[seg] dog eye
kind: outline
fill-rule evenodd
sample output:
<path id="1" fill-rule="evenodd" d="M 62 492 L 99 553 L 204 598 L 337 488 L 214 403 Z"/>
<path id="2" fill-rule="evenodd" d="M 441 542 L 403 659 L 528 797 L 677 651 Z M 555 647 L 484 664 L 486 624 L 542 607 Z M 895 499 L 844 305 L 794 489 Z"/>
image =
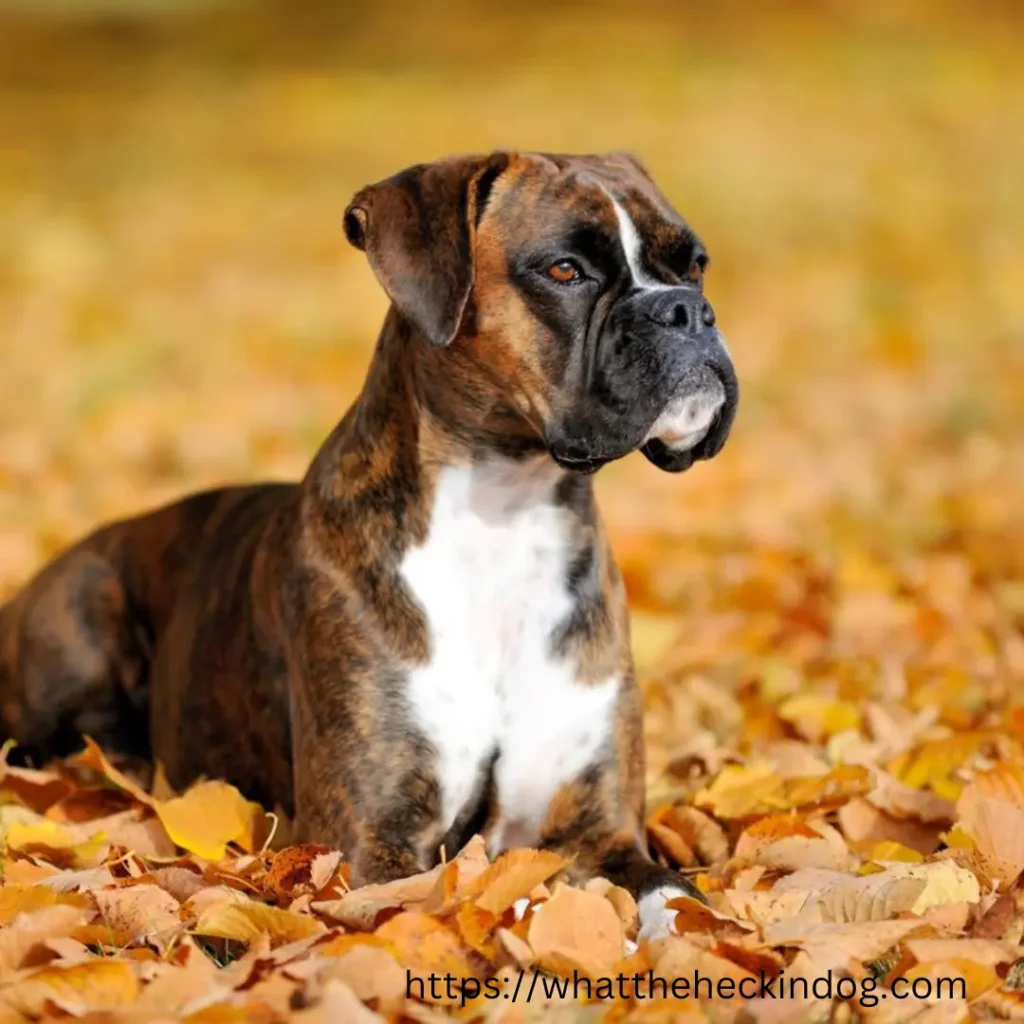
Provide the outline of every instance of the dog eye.
<path id="1" fill-rule="evenodd" d="M 552 264 L 547 271 L 549 277 L 561 284 L 569 284 L 577 281 L 582 278 L 582 273 L 578 265 L 573 261 L 569 259 L 561 259 Z"/>

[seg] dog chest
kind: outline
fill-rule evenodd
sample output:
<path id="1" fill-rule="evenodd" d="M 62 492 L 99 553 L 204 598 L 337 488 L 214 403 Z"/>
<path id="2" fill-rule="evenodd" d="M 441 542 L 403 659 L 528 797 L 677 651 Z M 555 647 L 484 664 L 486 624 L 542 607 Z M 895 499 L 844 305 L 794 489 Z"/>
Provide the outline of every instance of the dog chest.
<path id="1" fill-rule="evenodd" d="M 571 524 L 570 513 L 554 501 L 555 474 L 547 457 L 529 464 L 500 462 L 442 470 L 437 483 L 426 543 L 408 552 L 401 568 L 406 584 L 425 612 L 430 634 L 430 661 L 409 672 L 408 696 L 412 720 L 435 747 L 444 828 L 449 828 L 461 809 L 479 796 L 483 775 L 496 753 L 495 776 L 501 819 L 498 829 L 510 841 L 530 842 L 557 787 L 584 769 L 608 737 L 617 681 L 590 687 L 576 682 L 573 661 L 554 655 L 553 637 L 572 612 L 572 599 L 566 583 Z"/>

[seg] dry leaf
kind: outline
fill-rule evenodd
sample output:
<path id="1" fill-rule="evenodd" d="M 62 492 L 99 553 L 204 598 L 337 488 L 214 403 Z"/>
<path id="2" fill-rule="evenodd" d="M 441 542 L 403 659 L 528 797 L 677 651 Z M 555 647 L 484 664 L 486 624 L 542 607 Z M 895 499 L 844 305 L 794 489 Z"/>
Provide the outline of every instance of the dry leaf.
<path id="1" fill-rule="evenodd" d="M 450 975 L 457 979 L 480 979 L 482 973 L 479 963 L 472 952 L 464 945 L 456 933 L 435 918 L 416 911 L 403 911 L 377 929 L 377 937 L 390 944 L 401 963 L 405 965 L 414 977 L 429 984 L 429 975 Z M 445 992 L 445 997 L 437 1002 L 455 1003 L 461 1001 L 458 992 L 449 997 Z"/>
<path id="2" fill-rule="evenodd" d="M 75 763 L 98 772 L 106 778 L 116 787 L 126 793 L 138 803 L 148 806 L 154 806 L 156 802 L 145 790 L 111 763 L 99 746 L 89 736 L 82 737 L 86 748 L 73 759 Z"/>
<path id="3" fill-rule="evenodd" d="M 179 915 L 179 902 L 163 889 L 155 885 L 136 885 L 122 888 L 102 890 L 94 893 L 94 899 L 105 922 L 117 932 L 127 934 L 136 942 L 152 942 L 162 948 L 183 928 Z"/>
<path id="4" fill-rule="evenodd" d="M 68 936 L 88 920 L 90 915 L 80 907 L 64 905 L 55 905 L 18 915 L 0 931 L 0 975 L 15 970 L 29 962 L 36 950 L 45 940 Z"/>
<path id="5" fill-rule="evenodd" d="M 204 910 L 192 930 L 197 934 L 236 940 L 248 944 L 254 941 L 264 934 L 270 938 L 273 947 L 324 932 L 326 927 L 314 918 L 242 898 L 219 901 Z"/>
<path id="6" fill-rule="evenodd" d="M 54 965 L 42 968 L 5 990 L 5 997 L 10 1004 L 27 1014 L 38 1015 L 46 1003 L 55 1003 L 75 1016 L 81 1016 L 88 1010 L 111 1009 L 128 1005 L 136 1001 L 141 987 L 130 962 L 106 959 L 93 959 L 82 963 L 68 966 Z"/>
<path id="7" fill-rule="evenodd" d="M 621 921 L 613 906 L 600 895 L 558 884 L 550 898 L 537 909 L 530 921 L 526 939 L 539 965 L 555 970 L 558 957 L 579 966 L 592 979 L 609 974 L 622 957 L 624 936 Z"/>
<path id="8" fill-rule="evenodd" d="M 260 806 L 248 801 L 232 786 L 218 781 L 204 781 L 194 785 L 182 796 L 157 805 L 156 810 L 167 833 L 177 845 L 208 860 L 215 861 L 224 858 L 227 844 L 235 843 L 251 851 L 254 831 L 265 815 Z"/>
<path id="9" fill-rule="evenodd" d="M 559 872 L 565 866 L 566 860 L 554 852 L 526 849 L 515 849 L 502 854 L 496 861 L 476 878 L 465 894 L 466 898 L 473 899 L 478 907 L 494 915 L 499 915 L 521 898 L 529 895 L 534 888 Z"/>
<path id="10" fill-rule="evenodd" d="M 278 900 L 290 899 L 304 892 L 314 894 L 329 881 L 341 858 L 337 851 L 332 852 L 323 846 L 307 844 L 289 847 L 276 854 L 267 875 L 265 885 L 267 890 Z M 321 885 L 315 885 L 313 879 L 313 867 L 319 860 L 318 871 L 322 878 Z"/>

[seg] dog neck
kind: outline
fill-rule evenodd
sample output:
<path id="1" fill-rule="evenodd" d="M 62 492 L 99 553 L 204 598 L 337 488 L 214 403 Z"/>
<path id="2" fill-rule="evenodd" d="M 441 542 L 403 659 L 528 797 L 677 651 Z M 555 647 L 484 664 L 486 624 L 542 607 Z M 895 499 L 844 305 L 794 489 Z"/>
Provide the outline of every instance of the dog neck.
<path id="1" fill-rule="evenodd" d="M 362 391 L 353 406 L 331 434 L 312 463 L 304 485 L 305 500 L 314 502 L 320 522 L 332 523 L 348 532 L 353 523 L 365 523 L 368 508 L 375 514 L 380 536 L 388 537 L 395 559 L 405 548 L 425 540 L 438 479 L 446 469 L 466 468 L 474 476 L 475 505 L 483 516 L 531 503 L 558 503 L 586 530 L 595 520 L 591 478 L 568 474 L 552 461 L 537 432 L 509 402 L 493 398 L 493 385 L 479 359 L 451 359 L 452 353 L 431 346 L 392 307 L 386 319 Z M 374 561 L 385 553 L 374 551 Z"/>

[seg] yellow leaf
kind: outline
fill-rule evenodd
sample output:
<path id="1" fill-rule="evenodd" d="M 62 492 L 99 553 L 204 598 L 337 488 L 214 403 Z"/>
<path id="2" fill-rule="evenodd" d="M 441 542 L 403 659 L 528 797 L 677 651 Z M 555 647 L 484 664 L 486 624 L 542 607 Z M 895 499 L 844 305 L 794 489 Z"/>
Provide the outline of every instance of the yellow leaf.
<path id="1" fill-rule="evenodd" d="M 203 781 L 192 786 L 184 795 L 156 805 L 156 810 L 167 833 L 177 845 L 208 860 L 217 861 L 224 857 L 228 843 L 236 843 L 251 852 L 251 841 L 255 825 L 263 818 L 264 813 L 260 805 L 247 801 L 232 785 L 219 781 Z"/>
<path id="2" fill-rule="evenodd" d="M 132 1004 L 137 998 L 141 987 L 131 963 L 127 961 L 98 958 L 70 966 L 51 965 L 40 970 L 5 990 L 5 998 L 24 1013 L 34 1016 L 40 1014 L 47 1002 L 54 1002 L 79 1016 L 91 1009 L 104 1009 Z"/>
<path id="3" fill-rule="evenodd" d="M 806 740 L 817 741 L 850 730 L 855 730 L 860 726 L 861 712 L 857 706 L 848 701 L 812 694 L 798 694 L 784 701 L 778 709 L 779 716 L 792 725 Z"/>
<path id="4" fill-rule="evenodd" d="M 34 822 L 15 822 L 8 826 L 5 838 L 8 849 L 18 851 L 29 851 L 36 849 L 65 852 L 74 867 L 94 866 L 109 842 L 105 832 L 99 831 L 83 840 L 81 827 L 75 828 L 43 819 Z"/>
<path id="5" fill-rule="evenodd" d="M 870 860 L 877 862 L 895 862 L 916 863 L 923 862 L 924 856 L 918 851 L 910 848 L 892 840 L 884 840 L 875 844 L 870 853 Z"/>
<path id="6" fill-rule="evenodd" d="M 891 773 L 904 784 L 916 789 L 930 788 L 935 792 L 947 799 L 955 800 L 959 795 L 960 783 L 950 777 L 964 767 L 991 739 L 991 735 L 981 732 L 955 734 L 939 740 L 931 740 L 920 745 L 913 751 L 894 760 L 890 766 Z M 957 789 L 950 796 L 951 787 Z M 939 788 L 944 788 L 945 792 L 939 793 Z"/>
<path id="7" fill-rule="evenodd" d="M 950 849 L 960 849 L 970 851 L 976 849 L 976 842 L 964 830 L 962 826 L 958 824 L 947 832 L 943 834 L 942 839 Z"/>
<path id="8" fill-rule="evenodd" d="M 949 860 L 918 864 L 892 863 L 887 869 L 887 873 L 898 878 L 922 879 L 926 884 L 910 909 L 912 913 L 919 915 L 931 907 L 957 903 L 976 904 L 980 899 L 981 893 L 978 879 L 972 872 Z"/>
<path id="9" fill-rule="evenodd" d="M 241 897 L 237 900 L 226 900 L 213 904 L 202 913 L 193 930 L 197 934 L 236 940 L 249 945 L 263 934 L 268 935 L 274 947 L 326 931 L 325 926 L 315 918 L 259 903 Z"/>
<path id="10" fill-rule="evenodd" d="M 0 888 L 0 927 L 9 924 L 19 915 L 59 904 L 82 908 L 89 906 L 87 897 L 72 893 L 63 893 L 44 885 L 17 885 L 7 884 Z"/>
<path id="11" fill-rule="evenodd" d="M 728 765 L 719 773 L 710 786 L 694 796 L 694 803 L 721 818 L 742 818 L 785 810 L 787 805 L 783 792 L 784 782 L 767 761 L 757 761 L 744 766 Z"/>
<path id="12" fill-rule="evenodd" d="M 828 810 L 841 807 L 852 799 L 869 792 L 872 784 L 870 772 L 862 765 L 843 765 L 826 774 L 790 778 L 785 781 L 784 792 L 787 808 L 797 810 Z"/>

